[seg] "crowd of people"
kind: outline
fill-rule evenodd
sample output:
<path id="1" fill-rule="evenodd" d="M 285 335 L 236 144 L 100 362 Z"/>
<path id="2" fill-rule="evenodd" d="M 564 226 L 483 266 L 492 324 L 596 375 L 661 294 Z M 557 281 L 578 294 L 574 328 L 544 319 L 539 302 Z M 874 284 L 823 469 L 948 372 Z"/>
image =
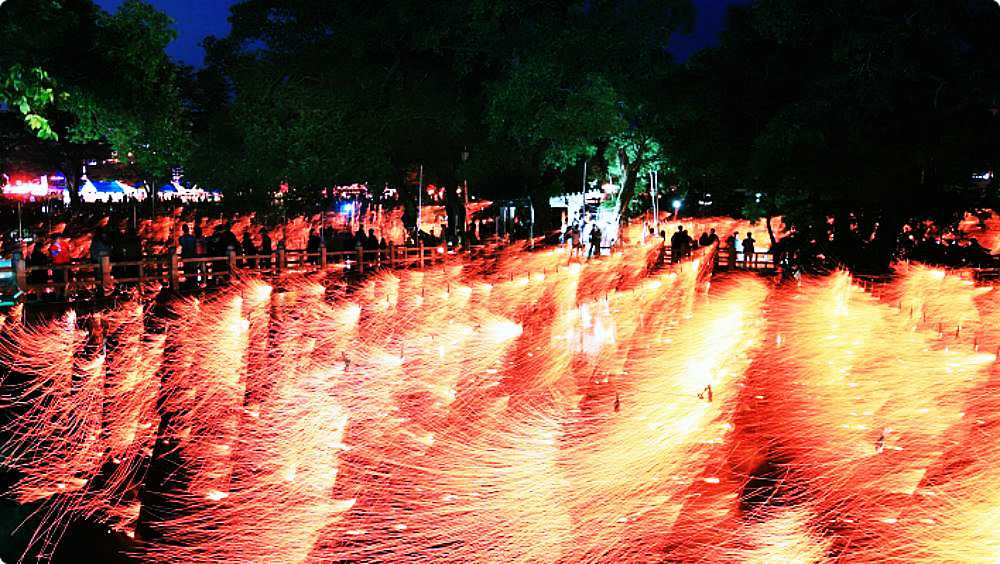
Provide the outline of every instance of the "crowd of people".
<path id="1" fill-rule="evenodd" d="M 70 264 L 73 260 L 68 238 L 62 232 L 51 235 L 36 237 L 31 247 L 31 251 L 27 258 L 27 266 L 34 267 L 28 277 L 29 282 L 37 283 L 51 280 L 57 282 L 66 282 L 71 274 L 67 268 L 52 268 L 51 277 L 46 267 L 51 266 L 58 267 Z M 102 256 L 107 256 L 112 262 L 132 262 L 142 260 L 143 254 L 142 241 L 134 227 L 123 230 L 111 227 L 98 227 L 92 234 L 89 251 L 89 257 L 95 263 L 99 262 Z M 137 276 L 137 267 L 130 265 L 116 267 L 113 275 L 124 278 Z"/>
<path id="2" fill-rule="evenodd" d="M 253 224 L 245 218 L 234 221 L 241 229 L 238 237 L 233 221 L 218 221 L 195 217 L 193 221 L 170 223 L 153 238 L 145 225 L 142 237 L 133 222 L 101 220 L 99 227 L 71 238 L 62 233 L 37 235 L 27 248 L 28 283 L 69 282 L 74 269 L 64 268 L 76 258 L 98 263 L 106 256 L 112 264 L 112 275 L 117 279 L 139 278 L 139 263 L 146 254 L 177 253 L 183 261 L 185 276 L 204 282 L 207 273 L 225 272 L 230 268 L 229 253 L 235 251 L 237 264 L 245 267 L 269 269 L 272 265 L 272 254 L 283 245 L 271 240 L 275 229 Z M 1000 262 L 975 236 L 977 228 L 968 221 L 960 228 L 940 229 L 928 222 L 905 226 L 899 237 L 894 258 L 958 267 L 998 267 Z M 676 263 L 691 255 L 696 249 L 717 245 L 719 265 L 731 268 L 757 268 L 760 254 L 753 233 L 733 232 L 722 240 L 714 227 L 706 230 L 696 237 L 680 224 L 669 236 L 665 229 L 657 232 L 652 224 L 642 224 L 642 241 L 658 238 L 669 250 L 670 261 Z M 308 220 L 296 227 L 300 243 L 305 240 L 309 262 L 319 264 L 321 249 L 337 254 L 327 259 L 333 262 L 358 249 L 376 252 L 379 260 L 391 244 L 374 227 L 362 226 L 350 229 Z M 769 251 L 774 257 L 767 260 L 783 277 L 813 270 L 813 257 L 838 257 L 837 252 L 827 252 L 820 239 L 793 230 L 772 245 Z M 590 260 L 615 244 L 616 230 L 600 222 L 597 213 L 583 213 L 567 224 L 560 234 L 560 242 L 567 245 L 571 257 Z M 442 226 L 440 238 L 433 227 L 430 231 L 410 232 L 402 245 L 434 246 L 449 244 Z M 478 242 L 479 224 L 473 221 L 464 237 L 474 244 Z M 851 240 L 838 238 L 836 242 L 849 247 Z M 980 222 L 979 229 L 988 234 L 988 228 Z M 833 237 L 826 245 L 832 249 Z M 61 223 L 56 229 L 66 230 Z"/>
<path id="3" fill-rule="evenodd" d="M 602 230 L 596 214 L 587 215 L 582 214 L 568 223 L 561 234 L 561 243 L 568 246 L 571 257 L 585 258 L 589 260 L 594 257 L 600 257 L 603 247 L 610 247 L 614 245 L 614 237 L 605 245 L 605 230 Z"/>
<path id="4" fill-rule="evenodd" d="M 751 232 L 747 232 L 742 240 L 738 232 L 733 232 L 725 241 L 725 246 L 721 248 L 721 243 L 715 228 L 711 228 L 707 231 L 703 231 L 698 238 L 694 238 L 683 225 L 679 225 L 676 232 L 672 234 L 670 239 L 671 261 L 675 263 L 691 255 L 697 249 L 720 244 L 720 256 L 728 260 L 728 266 L 733 268 L 741 266 L 748 268 L 754 263 L 756 251 L 756 242 Z M 665 233 L 661 230 L 661 237 L 665 239 Z M 654 229 L 650 228 L 650 236 Z"/>
<path id="5" fill-rule="evenodd" d="M 900 258 L 954 267 L 992 268 L 1000 265 L 1000 261 L 992 255 L 990 250 L 980 244 L 978 239 L 956 230 L 940 234 L 931 226 L 919 224 L 914 227 L 906 226 L 900 236 L 898 247 Z"/>
<path id="6" fill-rule="evenodd" d="M 369 228 L 367 233 L 360 225 L 355 233 L 345 230 L 336 230 L 330 224 L 322 228 L 310 228 L 306 249 L 308 253 L 319 253 L 321 248 L 325 248 L 329 252 L 350 251 L 359 248 L 366 250 L 374 250 L 385 249 L 388 245 L 386 240 L 377 236 L 373 228 Z"/>

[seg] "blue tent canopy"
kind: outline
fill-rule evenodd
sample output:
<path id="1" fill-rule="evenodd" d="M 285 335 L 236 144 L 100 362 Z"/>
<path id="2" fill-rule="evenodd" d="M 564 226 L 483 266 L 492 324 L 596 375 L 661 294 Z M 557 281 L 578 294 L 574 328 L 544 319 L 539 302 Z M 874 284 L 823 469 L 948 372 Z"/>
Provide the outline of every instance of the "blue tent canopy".
<path id="1" fill-rule="evenodd" d="M 177 192 L 177 191 L 174 185 L 170 183 L 163 185 L 159 190 L 161 192 Z"/>
<path id="2" fill-rule="evenodd" d="M 92 181 L 92 183 L 98 192 L 107 193 L 124 193 L 123 189 L 114 181 Z"/>

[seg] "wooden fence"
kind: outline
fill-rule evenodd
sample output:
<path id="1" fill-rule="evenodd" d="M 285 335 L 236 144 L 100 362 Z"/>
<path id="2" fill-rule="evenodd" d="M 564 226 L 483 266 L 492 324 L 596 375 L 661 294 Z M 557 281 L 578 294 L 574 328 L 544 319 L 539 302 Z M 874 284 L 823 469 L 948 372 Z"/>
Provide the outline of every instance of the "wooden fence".
<path id="1" fill-rule="evenodd" d="M 39 297 L 45 294 L 68 296 L 79 291 L 93 291 L 96 296 L 108 295 L 121 285 L 142 285 L 159 283 L 173 289 L 228 282 L 234 274 L 251 272 L 263 275 L 280 275 L 288 273 L 303 273 L 338 268 L 358 274 L 380 269 L 422 268 L 427 265 L 445 262 L 448 257 L 459 253 L 472 257 L 483 256 L 496 250 L 498 245 L 481 245 L 452 250 L 444 246 L 404 246 L 390 245 L 383 249 L 358 249 L 347 251 L 328 251 L 323 247 L 317 252 L 279 249 L 271 255 L 242 255 L 231 247 L 226 256 L 182 258 L 179 254 L 147 255 L 140 260 L 114 262 L 106 255 L 96 262 L 79 260 L 64 264 L 28 265 L 19 251 L 15 252 L 10 267 L 0 267 L 0 276 L 13 277 L 19 290 L 25 295 Z"/>
<path id="2" fill-rule="evenodd" d="M 11 266 L 0 268 L 0 276 L 13 278 L 24 299 L 39 298 L 49 295 L 68 297 L 82 293 L 92 293 L 93 297 L 107 296 L 121 286 L 159 284 L 175 290 L 192 289 L 202 285 L 218 285 L 228 282 L 234 274 L 251 273 L 267 276 L 278 276 L 289 273 L 305 273 L 334 268 L 360 275 L 372 270 L 422 268 L 427 265 L 440 263 L 457 253 L 473 258 L 496 252 L 500 243 L 451 250 L 443 246 L 404 246 L 390 245 L 384 249 L 356 249 L 348 251 L 328 251 L 323 247 L 317 252 L 279 249 L 270 255 L 243 255 L 231 248 L 225 256 L 183 258 L 178 254 L 146 255 L 140 260 L 112 262 L 108 256 L 102 256 L 98 262 L 79 260 L 66 264 L 28 265 L 20 253 L 14 253 Z M 721 269 L 774 270 L 774 258 L 769 252 L 757 252 L 748 257 L 724 247 L 715 255 L 716 267 Z M 662 246 L 659 253 L 659 262 L 670 262 L 670 246 Z"/>

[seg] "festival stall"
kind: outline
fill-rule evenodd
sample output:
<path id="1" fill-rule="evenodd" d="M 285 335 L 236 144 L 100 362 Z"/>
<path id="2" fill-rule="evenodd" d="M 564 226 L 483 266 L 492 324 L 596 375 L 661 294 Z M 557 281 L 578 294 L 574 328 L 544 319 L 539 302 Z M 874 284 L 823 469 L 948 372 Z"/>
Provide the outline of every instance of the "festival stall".
<path id="1" fill-rule="evenodd" d="M 146 197 L 146 193 L 145 190 L 137 186 L 132 186 L 120 180 L 117 180 L 113 182 L 121 189 L 124 194 L 126 199 L 130 199 L 138 201 L 144 201 Z"/>
<path id="2" fill-rule="evenodd" d="M 164 185 L 159 188 L 158 193 L 159 198 L 163 200 L 171 200 L 178 199 L 180 193 L 183 188 L 178 182 L 172 182 Z"/>
<path id="3" fill-rule="evenodd" d="M 63 184 L 64 180 L 61 175 L 44 175 L 36 177 L 9 177 L 5 175 L 2 190 L 3 196 L 21 198 L 31 200 L 38 200 L 54 198 L 62 199 L 65 191 Z"/>
<path id="4" fill-rule="evenodd" d="M 126 192 L 117 181 L 93 181 L 88 179 L 84 179 L 79 190 L 81 200 L 86 203 L 119 203 L 125 200 Z"/>

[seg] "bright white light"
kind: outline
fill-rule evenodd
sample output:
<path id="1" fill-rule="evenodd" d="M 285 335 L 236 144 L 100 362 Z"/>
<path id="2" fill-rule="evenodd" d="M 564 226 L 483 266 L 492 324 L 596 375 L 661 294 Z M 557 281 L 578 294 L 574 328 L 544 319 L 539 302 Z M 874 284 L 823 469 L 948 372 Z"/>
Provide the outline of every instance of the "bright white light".
<path id="1" fill-rule="evenodd" d="M 680 209 L 680 208 L 682 204 L 680 200 L 674 200 L 672 204 L 675 210 Z"/>

